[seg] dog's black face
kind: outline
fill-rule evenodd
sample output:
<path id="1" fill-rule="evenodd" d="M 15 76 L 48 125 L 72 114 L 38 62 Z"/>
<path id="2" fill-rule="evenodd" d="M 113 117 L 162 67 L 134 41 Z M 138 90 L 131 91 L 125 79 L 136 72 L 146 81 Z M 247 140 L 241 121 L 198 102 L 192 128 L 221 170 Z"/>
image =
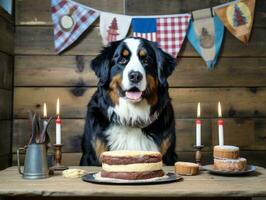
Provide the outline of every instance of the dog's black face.
<path id="1" fill-rule="evenodd" d="M 167 85 L 166 78 L 173 72 L 175 65 L 175 59 L 161 50 L 153 43 L 143 39 L 135 38 L 127 38 L 127 39 L 113 43 L 109 46 L 103 49 L 100 55 L 95 58 L 91 64 L 92 68 L 95 72 L 99 79 L 99 86 L 107 89 L 113 104 L 119 104 L 119 97 L 131 103 L 138 103 L 146 99 L 150 105 L 154 105 L 157 103 L 158 93 L 158 87 Z"/>

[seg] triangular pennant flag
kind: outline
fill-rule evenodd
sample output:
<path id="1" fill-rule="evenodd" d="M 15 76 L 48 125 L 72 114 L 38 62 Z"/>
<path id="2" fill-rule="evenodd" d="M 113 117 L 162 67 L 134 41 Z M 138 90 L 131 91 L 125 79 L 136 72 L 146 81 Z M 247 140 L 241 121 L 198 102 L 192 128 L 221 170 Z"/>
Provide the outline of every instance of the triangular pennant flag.
<path id="1" fill-rule="evenodd" d="M 159 47 L 166 52 L 174 57 L 176 57 L 183 43 L 187 30 L 191 16 L 190 14 L 182 14 L 178 15 L 164 17 L 152 18 L 134 18 L 132 21 L 133 37 L 138 37 L 146 39 L 158 43 Z"/>
<path id="2" fill-rule="evenodd" d="M 131 23 L 131 18 L 130 16 L 114 14 L 105 12 L 101 12 L 100 17 L 100 33 L 102 37 L 103 44 L 106 45 L 111 42 L 115 41 L 120 40 L 126 37 Z"/>
<path id="3" fill-rule="evenodd" d="M 150 41 L 156 42 L 156 29 L 157 31 L 156 24 L 156 18 L 133 18 L 132 21 L 132 25 L 133 37 L 138 37 L 146 39 Z"/>
<path id="4" fill-rule="evenodd" d="M 244 43 L 247 44 L 249 40 L 254 18 L 255 0 L 240 0 L 242 1 L 235 2 L 223 7 L 219 7 L 215 8 L 215 12 L 218 17 L 219 15 L 219 17 L 224 24 L 227 29 L 237 38 Z"/>
<path id="5" fill-rule="evenodd" d="M 163 50 L 174 57 L 176 57 L 182 45 L 187 32 L 187 30 L 191 16 L 190 14 L 180 14 L 179 16 L 171 17 L 169 17 L 157 18 L 157 23 L 156 40 L 159 44 L 159 45 L 162 49 Z"/>
<path id="6" fill-rule="evenodd" d="M 58 54 L 68 47 L 79 38 L 82 33 L 96 20 L 100 13 L 95 10 L 77 3 L 70 0 L 51 0 L 52 12 L 52 18 L 54 25 L 54 39 L 55 49 Z"/>
<path id="7" fill-rule="evenodd" d="M 203 10 L 199 10 L 192 12 L 193 17 L 194 21 L 190 24 L 187 35 L 188 39 L 197 52 L 199 53 L 206 63 L 209 69 L 213 68 L 217 60 L 223 39 L 224 31 L 224 27 L 222 23 L 218 17 L 217 16 L 213 17 L 212 17 L 211 13 L 211 9 L 201 9 Z"/>

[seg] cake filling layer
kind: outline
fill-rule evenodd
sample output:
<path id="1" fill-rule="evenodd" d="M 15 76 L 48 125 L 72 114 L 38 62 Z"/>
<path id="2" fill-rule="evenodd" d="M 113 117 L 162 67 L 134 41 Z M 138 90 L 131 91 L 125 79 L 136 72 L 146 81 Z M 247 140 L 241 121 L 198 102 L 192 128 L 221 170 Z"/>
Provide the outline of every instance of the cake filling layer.
<path id="1" fill-rule="evenodd" d="M 162 157 L 160 156 L 154 156 L 150 155 L 138 157 L 128 157 L 130 156 L 119 157 L 107 156 L 103 155 L 102 158 L 102 162 L 106 164 L 113 165 L 118 165 L 140 163 L 156 163 L 162 161 Z"/>
<path id="2" fill-rule="evenodd" d="M 165 175 L 164 174 L 163 170 L 159 170 L 155 171 L 151 171 L 135 172 L 112 172 L 102 171 L 101 174 L 102 177 L 110 178 L 121 179 L 131 180 L 148 179 L 157 177 L 161 177 Z"/>
<path id="3" fill-rule="evenodd" d="M 139 163 L 123 165 L 111 165 L 104 163 L 102 163 L 102 167 L 104 171 L 111 172 L 138 172 L 153 171 L 157 171 L 162 169 L 162 162 L 160 161 L 161 162 L 151 163 Z"/>

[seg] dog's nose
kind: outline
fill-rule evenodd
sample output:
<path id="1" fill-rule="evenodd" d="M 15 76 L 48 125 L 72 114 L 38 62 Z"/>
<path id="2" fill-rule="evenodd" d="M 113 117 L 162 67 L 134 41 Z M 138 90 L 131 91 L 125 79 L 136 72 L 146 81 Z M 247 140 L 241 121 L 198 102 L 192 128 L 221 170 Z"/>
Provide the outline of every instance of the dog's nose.
<path id="1" fill-rule="evenodd" d="M 129 79 L 132 83 L 136 83 L 140 82 L 143 78 L 143 76 L 140 72 L 136 71 L 131 71 L 128 75 Z"/>

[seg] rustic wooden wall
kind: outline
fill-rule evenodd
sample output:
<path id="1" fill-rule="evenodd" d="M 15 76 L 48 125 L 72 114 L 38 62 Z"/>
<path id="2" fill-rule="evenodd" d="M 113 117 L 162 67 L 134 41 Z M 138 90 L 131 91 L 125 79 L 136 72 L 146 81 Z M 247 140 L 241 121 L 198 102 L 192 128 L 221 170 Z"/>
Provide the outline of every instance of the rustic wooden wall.
<path id="1" fill-rule="evenodd" d="M 13 71 L 14 37 L 14 25 L 12 17 L 3 9 L 0 6 L 0 139 L 0 170 L 6 168 L 11 164 L 11 139 L 12 133 L 11 131 L 12 127 L 11 125 L 12 113 L 13 81 Z"/>
<path id="2" fill-rule="evenodd" d="M 195 127 L 194 123 L 196 110 L 196 104 L 200 101 L 202 105 L 202 116 L 204 117 L 202 139 L 204 146 L 204 158 L 206 162 L 211 162 L 211 149 L 217 142 L 217 102 L 221 100 L 225 119 L 225 143 L 240 146 L 242 151 L 242 155 L 247 157 L 251 163 L 266 166 L 266 66 L 266 42 L 265 38 L 266 30 L 266 5 L 264 0 L 258 0 L 256 10 L 254 27 L 250 44 L 246 47 L 226 31 L 224 43 L 216 69 L 208 71 L 204 63 L 186 40 L 178 61 L 178 65 L 170 80 L 170 91 L 175 109 L 177 137 L 176 151 L 178 152 L 180 160 L 193 160 L 194 154 L 193 145 L 195 141 Z M 97 79 L 89 68 L 89 62 L 99 51 L 101 47 L 101 42 L 97 22 L 94 28 L 86 32 L 79 42 L 60 56 L 56 55 L 53 46 L 53 28 L 50 14 L 49 0 L 18 0 L 16 4 L 15 78 L 13 152 L 14 154 L 17 147 L 23 145 L 27 142 L 29 134 L 27 127 L 26 113 L 29 109 L 41 112 L 44 100 L 48 103 L 48 111 L 50 115 L 55 114 L 55 106 L 56 98 L 60 97 L 62 101 L 63 133 L 64 152 L 63 159 L 66 164 L 77 165 L 80 158 L 80 143 L 83 130 L 86 105 L 95 89 Z M 138 14 L 165 14 L 191 11 L 195 9 L 205 8 L 223 3 L 226 0 L 195 0 L 191 1 L 179 0 L 123 0 L 78 0 L 80 2 L 98 9 L 108 11 L 133 15 Z M 51 133 L 53 140 L 55 133 L 52 127 Z"/>

